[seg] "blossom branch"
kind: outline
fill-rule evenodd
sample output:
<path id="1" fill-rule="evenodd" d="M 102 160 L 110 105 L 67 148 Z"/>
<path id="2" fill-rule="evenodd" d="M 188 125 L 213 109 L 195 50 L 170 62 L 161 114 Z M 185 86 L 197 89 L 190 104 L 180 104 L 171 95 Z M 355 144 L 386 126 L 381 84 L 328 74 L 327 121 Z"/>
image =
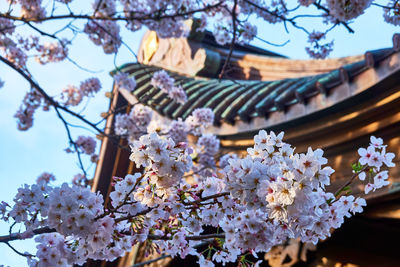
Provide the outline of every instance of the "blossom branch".
<path id="1" fill-rule="evenodd" d="M 161 256 L 154 259 L 153 259 L 139 263 L 133 265 L 130 267 L 139 267 L 159 261 L 163 259 L 171 257 L 171 255 L 167 254 L 163 255 L 161 255 Z"/>
<path id="2" fill-rule="evenodd" d="M 366 166 L 365 166 L 359 171 L 354 173 L 349 180 L 345 183 L 334 193 L 335 197 L 337 197 L 340 193 L 341 192 L 354 181 L 354 179 L 360 175 L 360 173 L 361 173 L 370 168 L 367 164 Z"/>
<path id="3" fill-rule="evenodd" d="M 6 243 L 10 241 L 12 241 L 24 239 L 26 239 L 21 236 L 21 233 L 13 233 L 8 235 L 2 236 L 0 236 L 0 243 Z M 46 233 L 51 233 L 56 232 L 56 230 L 51 228 L 45 227 L 37 229 L 31 231 L 33 235 L 38 235 Z"/>
<path id="4" fill-rule="evenodd" d="M 202 235 L 186 236 L 185 239 L 189 241 L 189 240 L 198 241 L 213 238 L 224 238 L 225 236 L 225 234 L 205 234 L 207 235 Z M 153 240 L 171 240 L 172 238 L 167 236 L 153 235 L 148 235 L 148 239 Z"/>
<path id="5" fill-rule="evenodd" d="M 319 9 L 325 11 L 326 13 L 326 14 L 330 15 L 330 13 L 329 9 L 328 9 L 322 5 L 318 2 L 314 2 L 313 5 Z M 343 21 L 339 21 L 339 24 L 343 25 L 348 31 L 350 33 L 354 33 L 355 31 L 348 25 L 349 24 Z"/>
<path id="6" fill-rule="evenodd" d="M 224 193 L 220 193 L 212 195 L 205 197 L 201 197 L 197 200 L 188 202 L 184 202 L 185 205 L 189 205 L 198 204 L 202 202 L 202 201 L 206 201 L 206 200 L 218 198 L 224 196 L 226 196 L 230 194 L 229 192 L 222 192 Z"/>
<path id="7" fill-rule="evenodd" d="M 191 10 L 186 12 L 171 14 L 166 14 L 160 15 L 164 12 L 158 12 L 156 11 L 151 14 L 146 14 L 142 17 L 128 16 L 124 17 L 120 16 L 112 17 L 114 16 L 89 15 L 74 14 L 74 13 L 62 15 L 54 15 L 46 17 L 33 17 L 29 18 L 21 16 L 21 17 L 11 15 L 8 13 L 0 13 L 0 17 L 1 17 L 17 21 L 30 22 L 41 22 L 53 20 L 66 19 L 78 19 L 93 20 L 116 21 L 130 21 L 134 20 L 139 21 L 158 20 L 165 19 L 170 19 L 184 17 L 198 13 L 205 12 L 216 8 L 221 6 L 225 1 L 221 1 L 211 5 L 206 5 L 202 8 Z"/>
<path id="8" fill-rule="evenodd" d="M 11 244 L 8 243 L 10 242 L 4 242 L 6 245 L 16 253 L 21 256 L 26 257 L 33 257 L 34 255 L 27 253 L 23 253 L 14 248 Z"/>
<path id="9" fill-rule="evenodd" d="M 97 124 L 91 122 L 81 115 L 75 112 L 60 104 L 47 94 L 45 90 L 38 85 L 23 69 L 19 68 L 11 62 L 2 56 L 0 56 L 0 61 L 1 61 L 13 69 L 20 74 L 23 78 L 29 82 L 31 86 L 35 89 L 43 96 L 46 101 L 56 109 L 59 109 L 67 113 L 80 120 L 84 123 L 88 125 L 92 128 L 102 136 L 108 137 L 113 143 L 124 149 L 128 149 L 127 148 L 119 144 L 118 139 L 106 133 L 97 126 Z"/>

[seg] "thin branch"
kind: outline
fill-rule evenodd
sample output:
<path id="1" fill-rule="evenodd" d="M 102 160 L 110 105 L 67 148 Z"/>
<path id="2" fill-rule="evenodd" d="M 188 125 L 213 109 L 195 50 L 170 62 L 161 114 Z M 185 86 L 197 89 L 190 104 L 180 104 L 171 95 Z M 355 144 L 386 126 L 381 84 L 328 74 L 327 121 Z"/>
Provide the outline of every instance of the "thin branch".
<path id="1" fill-rule="evenodd" d="M 160 257 L 146 261 L 132 265 L 131 267 L 140 267 L 148 264 L 153 263 L 166 258 L 171 257 L 171 255 L 161 255 Z M 193 247 L 195 249 L 197 249 L 209 244 L 211 242 L 209 241 L 205 241 Z"/>
<path id="2" fill-rule="evenodd" d="M 232 56 L 232 55 L 236 40 L 237 29 L 236 22 L 236 17 L 237 0 L 235 0 L 234 3 L 232 10 L 232 19 L 233 35 L 230 47 L 229 53 L 226 59 L 219 75 L 219 79 L 222 79 L 224 75 L 226 69 L 229 63 Z"/>
<path id="3" fill-rule="evenodd" d="M 102 218 L 115 211 L 116 211 L 123 206 L 126 205 L 127 202 L 131 194 L 136 188 L 140 183 L 144 177 L 144 173 L 142 176 L 138 178 L 133 187 L 125 196 L 124 200 L 118 205 L 115 208 L 111 209 L 107 212 L 106 212 L 95 218 L 95 220 Z M 120 219 L 118 222 L 128 219 L 130 218 L 123 219 L 119 218 Z M 136 214 L 135 216 L 137 216 Z M 115 221 L 117 222 L 117 220 Z"/>
<path id="4" fill-rule="evenodd" d="M 89 125 L 101 134 L 106 135 L 105 133 L 94 124 L 86 119 L 82 116 L 81 115 L 70 110 L 66 107 L 61 105 L 51 97 L 26 73 L 21 69 L 16 66 L 11 62 L 5 58 L 1 56 L 0 57 L 0 61 L 1 61 L 16 71 L 28 81 L 32 87 L 34 87 L 45 99 L 47 101 L 53 106 L 58 108 L 64 111 L 77 118 L 83 122 Z"/>
<path id="5" fill-rule="evenodd" d="M 261 38 L 257 36 L 255 36 L 255 39 L 259 40 L 269 45 L 278 47 L 282 47 L 286 45 L 290 42 L 290 40 L 286 40 L 286 41 L 280 44 L 273 43 L 264 39 Z"/>
<path id="6" fill-rule="evenodd" d="M 192 240 L 196 241 L 213 238 L 225 238 L 225 234 L 207 234 L 205 235 L 187 236 L 184 238 L 187 240 Z M 171 240 L 172 238 L 172 237 L 156 235 L 148 235 L 148 239 L 153 240 Z"/>
<path id="7" fill-rule="evenodd" d="M 328 9 L 320 4 L 320 3 L 315 2 L 313 5 L 319 9 L 325 11 L 327 15 L 330 15 L 330 13 L 329 9 Z M 350 33 L 354 33 L 354 31 L 348 24 L 348 23 L 341 21 L 339 21 L 339 24 L 343 25 L 348 31 Z"/>
<path id="8" fill-rule="evenodd" d="M 28 81 L 32 87 L 36 89 L 45 99 L 49 104 L 62 110 L 80 120 L 84 123 L 88 125 L 92 128 L 102 136 L 108 137 L 114 144 L 123 149 L 126 149 L 126 147 L 119 144 L 119 139 L 117 139 L 101 130 L 96 124 L 91 122 L 85 118 L 81 115 L 73 111 L 62 105 L 61 105 L 51 97 L 26 73 L 21 69 L 16 66 L 5 58 L 1 56 L 0 57 L 0 61 L 1 61 L 16 71 Z"/>
<path id="9" fill-rule="evenodd" d="M 216 8 L 222 5 L 226 1 L 220 1 L 215 4 L 211 5 L 206 5 L 202 8 L 191 10 L 185 12 L 172 14 L 168 14 L 160 15 L 163 13 L 155 11 L 151 14 L 146 14 L 142 17 L 128 16 L 118 16 L 114 17 L 110 16 L 92 15 L 84 15 L 71 13 L 62 15 L 53 15 L 46 17 L 36 17 L 30 18 L 14 16 L 9 14 L 0 14 L 0 17 L 11 19 L 16 21 L 31 22 L 41 22 L 53 20 L 64 19 L 73 19 L 97 20 L 120 21 L 126 21 L 128 22 L 134 20 L 138 21 L 159 20 L 171 18 L 185 18 L 190 15 L 211 10 Z"/>
<path id="10" fill-rule="evenodd" d="M 134 215 L 130 215 L 128 216 L 122 217 L 115 219 L 116 224 L 117 223 L 122 221 L 129 220 L 138 216 L 144 215 L 148 213 L 153 209 L 159 207 L 158 206 L 151 208 L 147 208 L 147 209 L 140 212 Z"/>
<path id="11" fill-rule="evenodd" d="M 286 32 L 288 32 L 287 26 L 286 23 L 288 22 L 292 24 L 292 26 L 303 31 L 308 35 L 309 35 L 309 32 L 303 27 L 297 25 L 296 21 L 292 18 L 287 18 L 274 12 L 272 12 L 266 8 L 263 7 L 249 0 L 242 0 L 252 6 L 273 16 L 283 21 Z"/>
<path id="12" fill-rule="evenodd" d="M 139 263 L 133 265 L 132 267 L 138 267 L 145 266 L 145 265 L 153 263 L 163 259 L 171 257 L 171 255 L 165 254 L 166 255 L 162 255 L 159 257 L 154 259 Z"/>
<path id="13" fill-rule="evenodd" d="M 79 165 L 85 177 L 87 177 L 87 173 L 84 167 L 81 157 L 81 153 L 76 143 L 72 138 L 72 137 L 68 124 L 59 111 L 57 107 L 55 107 L 55 112 L 56 110 L 57 115 L 63 123 L 66 130 L 69 141 L 74 147 L 75 151 L 77 154 Z"/>
<path id="14" fill-rule="evenodd" d="M 5 243 L 10 241 L 21 240 L 22 240 L 21 235 L 20 233 L 13 233 L 8 235 L 2 236 L 0 236 L 0 243 Z M 55 231 L 57 230 L 46 227 L 42 227 L 44 228 L 39 228 L 32 231 L 33 235 L 37 235 L 46 233 L 50 233 L 57 232 Z"/>
<path id="15" fill-rule="evenodd" d="M 27 253 L 23 253 L 14 248 L 13 246 L 8 243 L 10 242 L 3 242 L 16 253 L 21 256 L 28 257 L 33 257 L 34 255 Z"/>
<path id="16" fill-rule="evenodd" d="M 359 176 L 359 174 L 363 172 L 369 168 L 369 166 L 367 165 L 363 167 L 360 171 L 353 174 L 351 178 L 338 189 L 334 194 L 336 196 L 346 187 L 350 185 L 354 180 L 355 178 Z"/>
<path id="17" fill-rule="evenodd" d="M 230 194 L 229 192 L 222 192 L 224 193 L 220 193 L 212 195 L 205 197 L 203 197 L 195 201 L 187 202 L 183 204 L 188 205 L 198 204 L 202 202 L 203 201 L 205 201 L 211 199 L 218 198 L 224 196 L 226 196 Z"/>

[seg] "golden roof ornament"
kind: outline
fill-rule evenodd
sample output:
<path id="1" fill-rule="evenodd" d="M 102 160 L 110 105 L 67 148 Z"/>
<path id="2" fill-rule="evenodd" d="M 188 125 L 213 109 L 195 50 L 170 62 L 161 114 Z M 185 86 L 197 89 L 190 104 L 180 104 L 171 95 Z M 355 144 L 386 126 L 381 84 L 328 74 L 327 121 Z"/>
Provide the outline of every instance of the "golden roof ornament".
<path id="1" fill-rule="evenodd" d="M 144 41 L 143 52 L 143 62 L 144 64 L 148 64 L 153 56 L 157 50 L 159 46 L 159 43 L 157 35 L 155 31 L 150 31 L 150 32 Z"/>

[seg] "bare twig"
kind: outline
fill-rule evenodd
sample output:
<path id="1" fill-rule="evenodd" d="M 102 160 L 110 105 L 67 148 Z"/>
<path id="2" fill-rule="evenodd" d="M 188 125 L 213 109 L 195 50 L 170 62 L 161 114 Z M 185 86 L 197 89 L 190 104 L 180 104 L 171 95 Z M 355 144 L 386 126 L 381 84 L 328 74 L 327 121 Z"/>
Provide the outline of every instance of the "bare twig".
<path id="1" fill-rule="evenodd" d="M 369 168 L 369 166 L 367 165 L 363 167 L 360 171 L 353 174 L 351 178 L 338 189 L 334 194 L 336 196 L 346 187 L 350 185 L 354 180 L 355 178 L 359 176 L 359 174 L 363 172 Z"/>
<path id="2" fill-rule="evenodd" d="M 14 248 L 13 246 L 8 243 L 10 242 L 3 242 L 16 253 L 21 256 L 28 257 L 33 257 L 34 255 L 27 253 L 23 253 Z"/>

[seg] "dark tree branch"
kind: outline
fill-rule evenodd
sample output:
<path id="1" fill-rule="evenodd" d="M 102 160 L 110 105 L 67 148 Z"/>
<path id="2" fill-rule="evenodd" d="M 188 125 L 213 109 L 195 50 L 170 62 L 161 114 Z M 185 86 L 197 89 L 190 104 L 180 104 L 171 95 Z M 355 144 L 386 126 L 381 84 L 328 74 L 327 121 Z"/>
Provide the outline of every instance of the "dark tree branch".
<path id="1" fill-rule="evenodd" d="M 330 15 L 330 13 L 329 9 L 328 9 L 319 3 L 315 2 L 313 5 L 319 9 L 324 11 L 327 15 Z M 341 21 L 339 21 L 339 24 L 343 25 L 348 31 L 350 33 L 354 33 L 354 31 L 348 24 L 348 23 Z"/>
<path id="2" fill-rule="evenodd" d="M 16 21 L 31 22 L 41 22 L 53 20 L 64 19 L 75 19 L 98 20 L 121 21 L 143 21 L 154 20 L 156 21 L 164 19 L 172 18 L 184 18 L 190 15 L 211 10 L 216 8 L 222 5 L 226 1 L 221 1 L 217 3 L 212 5 L 207 5 L 202 8 L 191 10 L 186 12 L 171 14 L 165 14 L 161 16 L 162 12 L 154 12 L 151 14 L 146 14 L 140 17 L 130 16 L 109 16 L 89 15 L 73 14 L 73 13 L 62 15 L 53 15 L 46 17 L 38 18 L 40 17 L 33 18 L 29 18 L 14 16 L 8 13 L 4 14 L 0 14 L 0 17 L 11 19 Z"/>
<path id="3" fill-rule="evenodd" d="M 8 235 L 2 236 L 0 236 L 0 243 L 6 243 L 10 241 L 21 240 L 22 240 L 21 235 L 20 233 L 13 233 Z M 57 232 L 55 231 L 57 230 L 46 227 L 42 227 L 44 228 L 39 228 L 32 231 L 33 233 L 33 235 L 37 235 L 46 233 L 50 233 Z"/>
<path id="4" fill-rule="evenodd" d="M 28 257 L 33 257 L 34 255 L 27 253 L 23 253 L 14 248 L 11 244 L 8 243 L 10 242 L 3 242 L 16 253 L 21 256 Z"/>

